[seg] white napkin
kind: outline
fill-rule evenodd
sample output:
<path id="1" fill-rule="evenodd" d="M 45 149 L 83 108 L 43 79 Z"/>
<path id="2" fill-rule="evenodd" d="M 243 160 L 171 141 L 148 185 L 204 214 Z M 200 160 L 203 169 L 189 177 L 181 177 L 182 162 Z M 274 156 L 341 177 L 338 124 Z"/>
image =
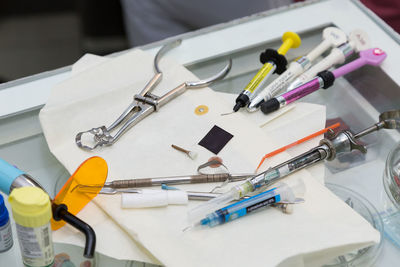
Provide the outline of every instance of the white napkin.
<path id="1" fill-rule="evenodd" d="M 291 138 L 300 139 L 295 133 L 312 132 L 323 128 L 324 114 L 321 110 L 313 112 L 315 121 L 294 112 L 295 121 L 290 117 L 283 119 L 290 111 L 278 120 L 273 120 L 261 130 L 254 122 L 247 120 L 243 112 L 221 117 L 231 106 L 218 99 L 217 94 L 208 88 L 188 91 L 136 125 L 111 147 L 101 148 L 91 153 L 79 149 L 75 144 L 74 139 L 77 132 L 113 122 L 152 76 L 152 58 L 142 51 L 137 50 L 90 67 L 55 87 L 48 102 L 40 114 L 41 124 L 51 151 L 71 173 L 88 156 L 99 155 L 106 159 L 109 165 L 109 181 L 116 179 L 192 174 L 199 164 L 206 161 L 213 154 L 197 144 L 213 125 L 217 125 L 233 134 L 233 138 L 219 154 L 232 172 L 244 172 L 253 171 L 264 154 L 283 145 Z M 102 236 L 99 241 L 98 251 L 113 257 L 160 263 L 169 266 L 238 266 L 249 265 L 262 266 L 289 265 L 294 262 L 316 265 L 344 252 L 369 245 L 378 240 L 378 233 L 362 218 L 303 170 L 289 178 L 303 177 L 307 186 L 306 203 L 296 205 L 294 215 L 285 215 L 274 209 L 265 210 L 213 229 L 200 229 L 183 234 L 182 230 L 186 225 L 185 219 L 188 207 L 170 206 L 166 208 L 131 210 L 120 210 L 120 196 L 99 196 L 93 201 L 97 206 L 90 204 L 78 215 L 94 227 L 98 236 Z M 186 80 L 197 80 L 196 76 L 167 58 L 160 62 L 165 77 L 153 94 L 161 95 Z M 195 150 L 200 155 L 195 161 L 169 147 L 172 143 Z M 70 228 L 63 228 L 55 233 L 55 241 L 67 241 Z M 288 153 L 283 153 L 267 161 L 271 167 L 289 157 Z M 110 231 L 116 236 L 123 231 L 130 236 L 122 244 L 109 236 Z M 180 186 L 200 191 L 210 190 L 215 184 Z M 194 110 L 198 105 L 207 105 L 210 112 L 201 116 L 195 115 Z M 100 208 L 108 215 L 95 216 Z M 264 132 L 269 125 L 273 126 L 267 136 Z M 136 246 L 123 246 L 133 240 Z M 106 231 L 117 225 L 119 230 Z M 286 127 L 285 131 L 276 136 L 280 129 Z M 189 208 L 199 203 L 191 202 Z M 99 244 L 105 239 L 109 244 Z M 293 131 L 286 135 L 288 127 Z"/>

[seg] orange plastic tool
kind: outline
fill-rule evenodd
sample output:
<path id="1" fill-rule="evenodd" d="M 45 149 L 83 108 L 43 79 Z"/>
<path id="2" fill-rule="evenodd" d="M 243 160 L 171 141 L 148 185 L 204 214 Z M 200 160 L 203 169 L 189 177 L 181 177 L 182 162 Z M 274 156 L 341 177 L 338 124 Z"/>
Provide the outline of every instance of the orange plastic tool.
<path id="1" fill-rule="evenodd" d="M 332 129 L 332 130 L 340 126 L 340 123 L 336 123 L 323 129 L 305 137 L 294 142 L 290 144 L 273 151 L 267 154 L 263 157 L 256 170 L 256 173 L 258 170 L 265 160 L 266 159 L 276 155 L 294 146 L 302 143 L 320 135 L 323 134 Z"/>
<path id="2" fill-rule="evenodd" d="M 106 161 L 100 157 L 91 157 L 82 163 L 64 185 L 56 196 L 53 201 L 56 204 L 64 204 L 68 207 L 68 211 L 74 215 L 75 215 L 80 211 L 98 194 L 102 187 L 95 188 L 88 193 L 81 192 L 80 190 L 72 190 L 78 185 L 99 184 L 103 185 L 105 183 L 108 173 L 108 169 Z M 52 230 L 56 230 L 62 227 L 66 223 L 63 221 L 56 221 L 51 219 Z"/>

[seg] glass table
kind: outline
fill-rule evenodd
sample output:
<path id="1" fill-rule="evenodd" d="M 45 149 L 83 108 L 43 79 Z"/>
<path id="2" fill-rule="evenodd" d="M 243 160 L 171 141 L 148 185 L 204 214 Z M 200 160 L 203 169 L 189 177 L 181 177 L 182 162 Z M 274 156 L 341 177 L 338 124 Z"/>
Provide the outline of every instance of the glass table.
<path id="1" fill-rule="evenodd" d="M 183 42 L 179 49 L 173 50 L 168 54 L 199 77 L 206 77 L 225 64 L 228 58 L 233 58 L 233 67 L 227 78 L 210 87 L 216 91 L 238 94 L 261 66 L 257 57 L 266 48 L 279 46 L 281 33 L 290 30 L 299 33 L 302 38 L 302 47 L 289 51 L 287 57 L 290 61 L 304 54 L 321 41 L 321 32 L 324 27 L 334 25 L 348 32 L 358 28 L 368 32 L 373 47 L 379 47 L 388 53 L 388 57 L 380 68 L 365 67 L 337 80 L 334 86 L 328 90 L 320 90 L 300 101 L 326 105 L 327 119 L 339 118 L 355 132 L 363 129 L 377 122 L 379 114 L 383 111 L 400 107 L 400 66 L 399 36 L 381 20 L 357 1 L 337 0 L 309 1 L 270 11 L 177 36 L 141 47 L 154 55 L 161 45 L 175 39 L 182 38 Z M 0 85 L 0 158 L 12 163 L 36 178 L 52 196 L 65 178 L 65 170 L 49 151 L 38 120 L 39 111 L 46 101 L 53 85 L 71 76 L 71 67 L 65 67 Z M 384 193 L 382 182 L 382 176 L 386 157 L 391 148 L 400 140 L 400 133 L 395 130 L 388 131 L 382 130 L 363 139 L 368 145 L 368 152 L 365 156 L 355 152 L 325 163 L 326 173 L 325 181 L 346 187 L 367 198 L 381 213 L 384 209 L 382 200 Z M 400 250 L 385 239 L 383 243 L 383 249 L 377 259 L 376 266 L 393 266 L 400 261 Z M 99 266 L 153 266 L 145 263 L 114 260 L 103 255 L 97 255 L 96 261 Z M 6 253 L 0 254 L 0 261 L 10 263 L 6 266 L 23 266 L 20 260 L 18 247 L 15 243 L 13 249 Z M 82 249 L 70 245 L 56 244 L 56 251 L 67 252 L 74 257 L 77 267 L 82 259 Z M 112 57 L 126 51 L 110 55 Z"/>

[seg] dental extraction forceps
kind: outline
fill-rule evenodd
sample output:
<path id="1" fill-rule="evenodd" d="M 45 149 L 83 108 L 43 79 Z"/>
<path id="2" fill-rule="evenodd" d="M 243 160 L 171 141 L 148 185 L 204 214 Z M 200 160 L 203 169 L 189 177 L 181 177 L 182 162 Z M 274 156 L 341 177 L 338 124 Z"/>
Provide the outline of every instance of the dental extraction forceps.
<path id="1" fill-rule="evenodd" d="M 227 65 L 217 74 L 207 79 L 196 81 L 184 82 L 162 96 L 160 97 L 150 93 L 160 82 L 163 74 L 158 65 L 160 59 L 165 53 L 181 44 L 181 40 L 180 39 L 165 45 L 159 50 L 154 59 L 154 68 L 155 74 L 139 94 L 134 95 L 134 100 L 115 121 L 109 127 L 102 126 L 86 131 L 77 133 L 75 140 L 77 146 L 85 150 L 92 150 L 100 146 L 109 146 L 113 144 L 127 131 L 146 117 L 154 112 L 159 110 L 162 106 L 183 93 L 188 89 L 202 88 L 208 86 L 214 82 L 222 79 L 227 75 L 231 68 L 232 63 L 231 58 Z M 92 144 L 88 144 L 88 138 L 81 138 L 87 134 L 94 136 Z M 110 135 L 112 131 L 117 131 L 114 136 Z"/>

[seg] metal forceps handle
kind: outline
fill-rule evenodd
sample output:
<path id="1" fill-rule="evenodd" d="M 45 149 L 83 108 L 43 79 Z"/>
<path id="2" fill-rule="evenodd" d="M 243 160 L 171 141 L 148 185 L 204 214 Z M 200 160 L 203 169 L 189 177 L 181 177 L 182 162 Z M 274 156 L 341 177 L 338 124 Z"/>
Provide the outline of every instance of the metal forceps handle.
<path id="1" fill-rule="evenodd" d="M 126 124 L 112 137 L 110 133 L 130 118 L 132 119 L 138 117 L 138 114 L 145 113 L 149 113 L 149 110 L 143 110 L 143 106 L 138 105 L 134 102 L 132 102 L 115 121 L 109 127 L 103 126 L 98 127 L 84 132 L 80 132 L 76 135 L 75 140 L 77 146 L 85 150 L 92 150 L 100 146 L 107 145 L 112 145 L 128 128 Z M 144 96 L 158 85 L 162 78 L 162 73 L 158 67 L 158 63 L 160 59 L 165 53 L 181 44 L 181 38 L 175 41 L 165 45 L 158 51 L 154 59 L 154 68 L 155 74 L 146 85 L 138 95 Z M 89 134 L 93 136 L 93 140 L 89 141 L 82 141 L 84 134 Z M 92 146 L 88 144 L 90 142 L 95 144 Z"/>
<path id="2" fill-rule="evenodd" d="M 143 119 L 171 100 L 175 98 L 190 88 L 200 88 L 205 87 L 216 81 L 223 79 L 227 75 L 231 68 L 232 62 L 230 59 L 229 62 L 219 73 L 207 79 L 193 82 L 184 82 L 161 97 L 156 96 L 150 93 L 158 84 L 162 78 L 162 73 L 159 68 L 158 63 L 163 54 L 167 52 L 171 49 L 181 44 L 181 40 L 179 39 L 164 46 L 159 50 L 154 59 L 154 69 L 155 73 L 151 80 L 146 85 L 142 91 L 134 96 L 134 100 L 117 119 L 117 120 L 108 127 L 102 126 L 86 131 L 78 133 L 75 138 L 75 141 L 78 147 L 90 151 L 100 146 L 109 146 L 116 142 L 122 135 L 124 133 Z M 111 135 L 111 132 L 117 129 L 119 127 L 120 127 L 114 136 Z M 86 137 L 88 133 L 90 136 L 88 141 Z M 88 145 L 89 142 L 95 145 Z"/>
<path id="3" fill-rule="evenodd" d="M 227 65 L 218 73 L 213 76 L 203 80 L 197 81 L 185 82 L 181 84 L 172 90 L 168 92 L 161 97 L 155 102 L 157 102 L 156 107 L 156 111 L 157 109 L 165 104 L 183 93 L 188 89 L 194 89 L 206 87 L 215 82 L 219 80 L 221 80 L 227 75 L 231 68 L 232 64 L 232 60 L 230 59 Z"/>

